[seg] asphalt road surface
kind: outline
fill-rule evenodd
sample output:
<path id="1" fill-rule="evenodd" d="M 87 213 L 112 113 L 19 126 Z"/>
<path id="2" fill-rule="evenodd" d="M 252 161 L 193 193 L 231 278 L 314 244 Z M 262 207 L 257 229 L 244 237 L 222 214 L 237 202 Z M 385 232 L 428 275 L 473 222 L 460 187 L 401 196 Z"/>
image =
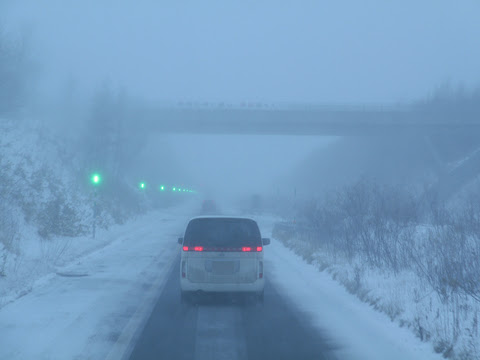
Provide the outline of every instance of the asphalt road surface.
<path id="1" fill-rule="evenodd" d="M 264 304 L 256 304 L 253 298 L 229 295 L 221 296 L 202 296 L 191 305 L 180 304 L 180 289 L 178 267 L 178 259 L 169 276 L 165 287 L 144 328 L 139 334 L 135 345 L 130 356 L 130 360 L 161 359 L 209 360 L 226 359 L 233 360 L 238 359 L 261 360 L 296 359 L 302 360 L 319 359 L 335 359 L 333 354 L 334 346 L 327 337 L 310 324 L 308 317 L 285 299 L 267 279 Z"/>

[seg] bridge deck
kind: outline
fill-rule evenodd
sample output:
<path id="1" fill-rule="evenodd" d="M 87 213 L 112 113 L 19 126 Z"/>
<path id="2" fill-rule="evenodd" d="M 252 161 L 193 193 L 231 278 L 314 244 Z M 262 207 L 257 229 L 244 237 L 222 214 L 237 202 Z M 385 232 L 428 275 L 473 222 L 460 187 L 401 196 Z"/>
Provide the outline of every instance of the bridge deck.
<path id="1" fill-rule="evenodd" d="M 461 129 L 480 131 L 480 115 L 461 111 L 425 111 L 404 109 L 348 109 L 344 110 L 332 109 L 270 109 L 266 110 L 258 109 L 175 109 L 161 108 L 163 109 L 136 110 L 135 118 L 151 130 L 166 133 L 240 134 L 277 135 L 318 135 L 341 136 L 372 135 L 383 135 L 387 133 L 434 133 L 440 131 L 451 131 Z"/>

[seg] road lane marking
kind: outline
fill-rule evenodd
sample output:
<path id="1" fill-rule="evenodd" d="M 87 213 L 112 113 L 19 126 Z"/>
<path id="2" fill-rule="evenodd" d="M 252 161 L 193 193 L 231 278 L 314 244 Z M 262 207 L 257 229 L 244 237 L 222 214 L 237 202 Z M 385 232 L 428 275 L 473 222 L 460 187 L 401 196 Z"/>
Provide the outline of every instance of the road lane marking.
<path id="1" fill-rule="evenodd" d="M 198 308 L 197 321 L 197 330 L 195 342 L 195 360 L 247 360 L 247 351 L 245 335 L 243 330 L 241 308 L 232 306 L 219 307 L 211 306 L 201 306 Z"/>

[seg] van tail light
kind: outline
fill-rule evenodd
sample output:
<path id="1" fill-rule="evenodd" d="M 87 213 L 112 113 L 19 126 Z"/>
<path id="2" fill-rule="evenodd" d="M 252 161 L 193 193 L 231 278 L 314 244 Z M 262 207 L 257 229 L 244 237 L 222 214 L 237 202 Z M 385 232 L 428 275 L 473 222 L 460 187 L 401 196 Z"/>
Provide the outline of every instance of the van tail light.
<path id="1" fill-rule="evenodd" d="M 262 279 L 263 277 L 263 263 L 261 260 L 259 263 L 259 276 L 258 274 L 259 279 Z"/>
<path id="2" fill-rule="evenodd" d="M 256 246 L 258 247 L 242 247 L 242 252 L 251 252 L 253 251 L 260 252 L 264 249 L 260 246 Z"/>
<path id="3" fill-rule="evenodd" d="M 186 266 L 185 261 L 182 261 L 181 269 L 182 277 L 183 278 L 187 277 L 186 276 Z"/>
<path id="4" fill-rule="evenodd" d="M 183 251 L 193 251 L 200 252 L 204 251 L 209 252 L 239 252 L 237 251 L 246 252 L 262 252 L 264 247 L 260 246 L 250 247 L 250 246 L 238 248 L 232 248 L 214 247 L 192 246 L 183 246 Z"/>
<path id="5" fill-rule="evenodd" d="M 197 246 L 193 247 L 183 246 L 183 251 L 198 251 L 200 252 L 204 250 L 204 247 L 202 246 Z"/>

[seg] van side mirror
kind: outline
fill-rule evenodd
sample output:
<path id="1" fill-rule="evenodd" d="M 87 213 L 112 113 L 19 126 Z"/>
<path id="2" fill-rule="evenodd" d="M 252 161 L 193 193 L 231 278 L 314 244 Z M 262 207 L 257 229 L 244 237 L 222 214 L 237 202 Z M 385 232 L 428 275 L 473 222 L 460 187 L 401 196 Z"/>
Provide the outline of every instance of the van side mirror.
<path id="1" fill-rule="evenodd" d="M 178 244 L 182 245 L 183 243 L 183 237 L 179 237 L 181 238 L 178 238 Z"/>
<path id="2" fill-rule="evenodd" d="M 270 243 L 270 239 L 268 238 L 262 238 L 262 242 L 264 246 L 267 245 L 271 244 Z"/>

